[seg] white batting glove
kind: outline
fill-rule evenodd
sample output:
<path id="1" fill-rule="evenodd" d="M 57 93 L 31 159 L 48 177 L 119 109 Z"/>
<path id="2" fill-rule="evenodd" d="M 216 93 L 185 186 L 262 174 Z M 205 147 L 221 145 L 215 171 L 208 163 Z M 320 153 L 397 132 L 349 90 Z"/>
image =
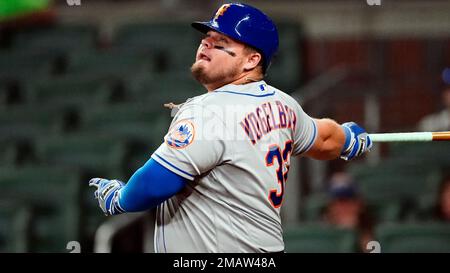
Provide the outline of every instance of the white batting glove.
<path id="1" fill-rule="evenodd" d="M 94 178 L 89 181 L 89 186 L 93 186 L 97 188 L 94 193 L 94 198 L 98 199 L 99 205 L 105 215 L 114 215 L 126 212 L 120 205 L 119 200 L 120 195 L 120 191 L 125 184 L 118 180 L 109 180 L 101 178 Z"/>
<path id="2" fill-rule="evenodd" d="M 345 143 L 340 156 L 343 160 L 349 161 L 367 152 L 369 152 L 372 146 L 372 142 L 367 132 L 361 127 L 354 122 L 348 122 L 341 125 L 343 127 L 346 137 Z"/>

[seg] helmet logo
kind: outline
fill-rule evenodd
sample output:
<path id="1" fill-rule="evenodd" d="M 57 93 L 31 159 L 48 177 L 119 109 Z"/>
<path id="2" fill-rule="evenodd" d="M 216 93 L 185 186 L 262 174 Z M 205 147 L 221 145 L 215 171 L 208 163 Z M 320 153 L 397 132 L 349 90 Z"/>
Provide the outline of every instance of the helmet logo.
<path id="1" fill-rule="evenodd" d="M 216 20 L 226 12 L 226 11 L 230 6 L 230 4 L 225 4 L 221 6 L 217 11 L 215 15 L 214 20 Z"/>

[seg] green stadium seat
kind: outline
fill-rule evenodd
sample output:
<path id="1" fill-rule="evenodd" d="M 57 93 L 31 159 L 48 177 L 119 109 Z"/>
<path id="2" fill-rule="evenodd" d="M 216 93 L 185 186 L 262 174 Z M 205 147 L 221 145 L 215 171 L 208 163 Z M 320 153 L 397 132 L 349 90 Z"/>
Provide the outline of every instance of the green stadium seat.
<path id="1" fill-rule="evenodd" d="M 93 132 L 108 132 L 109 135 L 117 137 L 125 141 L 128 140 L 151 144 L 150 146 L 154 148 L 162 142 L 165 135 L 170 124 L 170 111 L 162 108 L 159 110 L 153 109 L 142 103 L 123 103 L 121 104 L 115 104 L 102 107 L 91 108 L 83 112 L 81 130 Z"/>
<path id="2" fill-rule="evenodd" d="M 366 204 L 370 217 L 376 222 L 396 221 L 400 220 L 403 215 L 403 208 L 402 203 L 396 200 L 393 200 L 389 202 L 380 202 L 374 201 L 368 202 L 365 199 Z M 301 218 L 306 222 L 314 222 L 321 221 L 324 212 L 325 212 L 327 205 L 330 200 L 328 196 L 324 193 L 319 192 L 311 195 L 306 198 L 306 202 L 302 208 L 302 213 Z"/>
<path id="3" fill-rule="evenodd" d="M 27 87 L 27 99 L 31 104 L 48 105 L 59 105 L 69 107 L 96 107 L 97 105 L 107 103 L 111 96 L 112 92 L 111 87 L 111 83 L 102 79 L 95 77 L 66 76 L 66 77 L 55 78 L 50 80 L 46 79 L 30 83 Z"/>
<path id="4" fill-rule="evenodd" d="M 443 151 L 450 151 L 450 143 L 443 141 L 441 142 L 431 142 L 415 143 L 414 145 L 410 145 L 403 143 L 393 143 L 389 145 L 390 156 L 394 158 L 415 158 L 420 161 L 423 166 L 432 166 L 445 168 L 450 166 L 450 157 L 448 156 L 448 152 Z"/>
<path id="5" fill-rule="evenodd" d="M 0 169 L 0 185 L 2 189 L 0 193 L 0 200 L 10 199 L 15 200 L 19 200 L 24 204 L 31 209 L 33 215 L 30 230 L 31 236 L 29 244 L 32 252 L 64 251 L 65 245 L 67 241 L 79 239 L 80 229 L 80 194 L 81 190 L 79 181 L 80 179 L 79 173 L 72 169 L 64 168 L 57 168 L 34 166 L 16 168 L 16 167 L 8 168 L 4 167 Z M 53 242 L 55 248 L 51 249 L 44 248 L 38 242 Z M 51 224 L 41 224 L 49 218 L 56 220 Z M 39 226 L 44 227 L 39 230 Z"/>
<path id="6" fill-rule="evenodd" d="M 378 226 L 375 231 L 375 237 L 380 242 L 381 248 L 381 252 L 386 253 L 450 253 L 450 225 L 441 223 L 407 223 L 403 224 L 387 224 Z"/>
<path id="7" fill-rule="evenodd" d="M 144 51 L 149 53 L 152 57 L 154 61 L 155 69 L 160 72 L 180 71 L 188 71 L 194 61 L 197 48 L 200 42 L 199 37 L 195 30 L 190 27 L 190 23 L 185 22 L 181 23 L 148 23 L 135 23 L 123 25 L 116 31 L 114 42 L 114 46 L 120 48 L 128 48 L 137 51 Z"/>
<path id="8" fill-rule="evenodd" d="M 12 141 L 0 140 L 0 167 L 5 166 L 14 165 L 17 157 L 17 151 L 16 147 L 10 142 Z"/>
<path id="9" fill-rule="evenodd" d="M 439 193 L 438 192 L 434 193 L 430 193 L 421 195 L 418 199 L 417 206 L 414 211 L 411 217 L 416 220 L 427 220 L 432 219 L 437 216 L 436 215 L 436 209 L 438 204 L 439 198 Z"/>
<path id="10" fill-rule="evenodd" d="M 302 55 L 300 40 L 301 42 L 301 29 L 299 24 L 288 22 L 282 22 L 277 25 L 280 38 L 278 52 L 272 60 L 272 64 L 267 74 L 267 83 L 281 89 L 283 92 L 290 93 L 294 92 L 300 85 L 301 82 L 302 68 L 301 64 L 302 60 Z"/>
<path id="11" fill-rule="evenodd" d="M 62 136 L 46 137 L 39 138 L 36 142 L 37 156 L 40 161 L 53 166 L 66 166 L 76 168 L 83 172 L 91 175 L 95 175 L 99 177 L 121 177 L 125 154 L 126 154 L 126 147 L 124 143 L 110 136 L 108 132 L 85 134 L 74 134 Z"/>
<path id="12" fill-rule="evenodd" d="M 380 202 L 396 200 L 414 201 L 420 195 L 429 192 L 435 192 L 439 183 L 441 175 L 440 170 L 432 167 L 409 160 L 404 160 L 388 159 L 375 166 L 371 166 L 357 165 L 350 167 L 349 171 L 351 172 L 359 186 L 362 193 L 369 202 Z"/>
<path id="13" fill-rule="evenodd" d="M 136 23 L 132 23 L 121 25 L 117 30 L 116 29 L 114 43 L 119 46 L 153 46 L 157 47 L 162 46 L 173 46 L 173 44 L 185 44 L 188 46 L 197 46 L 195 38 L 198 37 L 195 32 L 191 27 L 189 22 L 179 22 L 175 23 L 171 22 L 166 23 L 144 22 L 138 22 Z"/>
<path id="14" fill-rule="evenodd" d="M 0 140 L 11 140 L 26 139 L 30 140 L 43 135 L 59 134 L 63 131 L 65 114 L 64 110 L 60 107 L 50 105 L 48 106 L 41 105 L 35 107 L 27 105 L 15 105 L 17 106 L 5 108 L 0 111 Z"/>
<path id="15" fill-rule="evenodd" d="M 149 158 L 152 152 L 158 148 L 162 142 L 170 124 L 170 111 L 165 109 L 155 110 L 142 103 L 123 103 L 121 104 L 115 104 L 104 107 L 93 108 L 83 112 L 83 116 L 80 130 L 93 133 L 107 132 L 110 136 L 126 142 L 128 147 L 128 156 L 126 160 L 126 174 L 131 175 L 135 170 L 143 165 Z"/>
<path id="16" fill-rule="evenodd" d="M 357 236 L 354 230 L 338 228 L 326 225 L 320 223 L 314 224 L 309 223 L 304 225 L 287 227 L 284 230 L 285 251 L 288 253 L 349 253 L 356 252 L 357 248 Z"/>
<path id="17" fill-rule="evenodd" d="M 4 82 L 7 81 L 21 81 L 19 80 L 28 81 L 34 78 L 38 78 L 50 74 L 59 55 L 49 51 L 41 51 L 37 50 L 23 51 L 13 50 L 15 51 L 0 51 L 0 80 Z"/>
<path id="18" fill-rule="evenodd" d="M 99 51 L 94 51 L 90 50 L 86 51 L 76 51 L 68 56 L 67 73 L 77 75 L 94 75 L 97 77 L 104 78 L 119 79 L 128 75 L 132 75 L 140 73 L 152 73 L 152 60 L 150 54 L 143 52 L 117 48 L 119 49 L 114 49 Z"/>
<path id="19" fill-rule="evenodd" d="M 153 107 L 157 109 L 163 110 L 163 104 L 165 103 L 172 102 L 176 104 L 185 102 L 187 99 L 204 94 L 206 91 L 202 86 L 191 77 L 187 77 L 177 74 L 168 74 L 159 76 L 156 78 L 148 77 L 140 79 L 132 80 L 127 84 L 127 89 L 132 101 L 140 101 L 145 99 L 149 107 Z"/>
<path id="20" fill-rule="evenodd" d="M 0 84 L 0 106 L 2 106 L 6 105 L 8 94 L 9 91 L 8 90 L 5 84 L 1 83 Z"/>
<path id="21" fill-rule="evenodd" d="M 421 206 L 420 201 L 424 196 L 435 195 L 438 190 L 438 186 L 442 176 L 441 169 L 432 162 L 426 162 L 420 157 L 413 156 L 403 157 L 395 157 L 391 156 L 374 166 L 362 164 L 353 164 L 349 167 L 349 171 L 354 177 L 364 197 L 367 201 L 369 207 L 378 222 L 387 222 L 404 220 L 417 218 Z"/>
<path id="22" fill-rule="evenodd" d="M 320 192 L 319 193 L 315 193 L 310 195 L 305 199 L 305 203 L 302 207 L 302 211 L 301 216 L 304 221 L 312 222 L 319 221 L 321 220 L 322 214 L 329 201 L 329 197 L 324 193 Z"/>
<path id="23" fill-rule="evenodd" d="M 375 201 L 367 202 L 367 208 L 371 216 L 375 222 L 379 223 L 388 222 L 392 222 L 401 221 L 405 216 L 405 206 L 401 200 L 392 200 L 388 202 Z"/>
<path id="24" fill-rule="evenodd" d="M 31 48 L 36 49 L 57 50 L 70 51 L 82 48 L 93 48 L 96 43 L 96 39 L 97 31 L 95 26 L 78 24 L 80 25 L 59 25 L 50 27 L 38 28 L 31 28 L 21 32 L 16 35 L 13 40 L 13 47 L 18 49 L 27 50 Z"/>
<path id="25" fill-rule="evenodd" d="M 437 213 L 438 208 L 439 192 L 432 193 L 424 194 L 420 195 L 417 199 L 417 201 L 413 209 L 410 210 L 407 216 L 409 220 L 418 221 L 427 221 L 434 220 L 438 217 Z"/>
<path id="26" fill-rule="evenodd" d="M 14 200 L 2 199 L 0 202 L 0 253 L 22 253 L 30 251 L 30 237 L 29 230 L 31 226 L 32 211 L 30 207 L 25 204 L 19 203 L 18 200 Z"/>
<path id="27" fill-rule="evenodd" d="M 0 110 L 0 165 L 11 165 L 29 163 L 35 161 L 35 154 L 33 146 L 34 140 L 39 137 L 57 135 L 62 133 L 70 124 L 69 113 L 60 107 L 49 105 L 32 106 L 20 104 L 16 105 Z"/>

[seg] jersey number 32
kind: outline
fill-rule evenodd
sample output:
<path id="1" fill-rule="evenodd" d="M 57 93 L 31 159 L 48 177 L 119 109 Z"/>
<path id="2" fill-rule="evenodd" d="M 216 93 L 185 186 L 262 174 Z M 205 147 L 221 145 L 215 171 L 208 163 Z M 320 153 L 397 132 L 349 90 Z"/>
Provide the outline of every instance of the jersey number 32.
<path id="1" fill-rule="evenodd" d="M 279 193 L 277 189 L 271 189 L 268 197 L 273 207 L 278 208 L 282 205 L 284 191 L 289 169 L 290 161 L 290 156 L 292 152 L 292 139 L 285 142 L 285 146 L 283 150 L 276 144 L 270 145 L 269 150 L 266 155 L 265 159 L 267 167 L 273 166 L 275 160 L 278 164 L 278 168 L 276 170 L 277 181 L 279 185 L 280 191 Z"/>

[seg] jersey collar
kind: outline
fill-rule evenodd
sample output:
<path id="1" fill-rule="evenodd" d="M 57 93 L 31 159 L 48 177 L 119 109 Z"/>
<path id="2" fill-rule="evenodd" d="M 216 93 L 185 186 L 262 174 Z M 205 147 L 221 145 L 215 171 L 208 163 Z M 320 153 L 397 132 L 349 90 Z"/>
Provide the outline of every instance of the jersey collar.
<path id="1" fill-rule="evenodd" d="M 260 81 L 247 83 L 248 84 L 235 85 L 237 84 L 228 84 L 217 89 L 212 92 L 223 93 L 229 93 L 239 95 L 245 95 L 257 97 L 261 97 L 270 96 L 274 94 L 274 90 L 269 90 L 269 85 L 268 87 L 267 83 L 263 80 Z"/>

